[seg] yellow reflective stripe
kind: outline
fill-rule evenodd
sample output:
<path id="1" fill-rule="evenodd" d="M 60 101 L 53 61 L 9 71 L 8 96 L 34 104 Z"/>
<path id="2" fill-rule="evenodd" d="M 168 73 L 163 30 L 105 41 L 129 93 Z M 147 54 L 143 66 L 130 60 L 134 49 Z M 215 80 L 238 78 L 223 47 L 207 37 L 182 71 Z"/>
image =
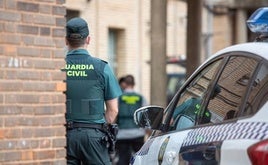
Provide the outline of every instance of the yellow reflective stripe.
<path id="1" fill-rule="evenodd" d="M 127 104 L 136 104 L 137 101 L 140 101 L 140 97 L 138 96 L 122 96 L 122 100 Z"/>

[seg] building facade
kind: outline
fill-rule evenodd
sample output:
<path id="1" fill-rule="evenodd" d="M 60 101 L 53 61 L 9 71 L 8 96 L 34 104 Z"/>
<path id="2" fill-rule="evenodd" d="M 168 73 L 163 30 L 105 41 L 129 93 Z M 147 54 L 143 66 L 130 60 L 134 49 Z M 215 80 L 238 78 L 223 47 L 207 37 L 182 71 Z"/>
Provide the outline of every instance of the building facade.
<path id="1" fill-rule="evenodd" d="M 117 0 L 110 1 L 108 0 L 66 0 L 65 5 L 67 9 L 67 19 L 71 18 L 75 16 L 79 16 L 87 20 L 90 26 L 91 44 L 88 48 L 92 55 L 103 59 L 109 62 L 117 77 L 120 77 L 127 74 L 133 74 L 137 81 L 136 90 L 143 93 L 148 100 L 150 99 L 150 59 L 152 58 L 150 52 L 150 28 L 151 24 L 150 20 L 151 8 L 151 0 L 135 0 L 131 1 Z M 239 2 L 234 1 L 210 0 L 203 0 L 202 13 L 202 33 L 201 42 L 202 52 L 201 63 L 210 56 L 210 55 L 223 48 L 230 45 L 247 41 L 249 37 L 246 21 L 249 16 L 256 8 L 264 4 L 262 2 L 253 6 L 241 6 Z M 186 42 L 187 20 L 187 1 L 179 0 L 167 0 L 167 52 L 166 56 L 182 59 L 186 59 Z M 185 68 L 174 65 L 167 65 L 167 73 L 185 73 Z"/>
<path id="2" fill-rule="evenodd" d="M 67 15 L 67 19 L 71 18 L 75 16 L 80 16 L 88 21 L 90 28 L 91 43 L 88 48 L 92 55 L 108 61 L 118 78 L 127 74 L 133 74 L 136 80 L 136 90 L 140 92 L 149 100 L 150 96 L 150 34 L 150 0 L 136 0 L 132 1 L 118 0 L 111 1 L 107 0 L 94 0 L 86 1 L 66 0 Z M 168 18 L 167 22 L 168 48 L 167 54 L 171 56 L 185 56 L 185 43 L 186 21 L 186 3 L 181 1 L 174 0 L 170 0 L 168 4 Z M 183 68 L 175 68 L 176 71 L 184 72 Z M 170 72 L 175 69 L 171 67 Z"/>

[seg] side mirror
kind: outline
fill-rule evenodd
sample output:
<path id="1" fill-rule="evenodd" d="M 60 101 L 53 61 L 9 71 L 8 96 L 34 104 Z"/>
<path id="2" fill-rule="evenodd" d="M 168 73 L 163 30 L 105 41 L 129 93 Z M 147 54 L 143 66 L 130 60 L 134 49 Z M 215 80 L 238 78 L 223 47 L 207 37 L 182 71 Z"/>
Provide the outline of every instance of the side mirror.
<path id="1" fill-rule="evenodd" d="M 145 106 L 147 107 L 142 107 L 136 110 L 134 114 L 134 120 L 135 122 L 139 127 L 152 129 L 157 130 L 159 130 L 163 117 L 164 112 L 164 108 L 159 106 Z"/>

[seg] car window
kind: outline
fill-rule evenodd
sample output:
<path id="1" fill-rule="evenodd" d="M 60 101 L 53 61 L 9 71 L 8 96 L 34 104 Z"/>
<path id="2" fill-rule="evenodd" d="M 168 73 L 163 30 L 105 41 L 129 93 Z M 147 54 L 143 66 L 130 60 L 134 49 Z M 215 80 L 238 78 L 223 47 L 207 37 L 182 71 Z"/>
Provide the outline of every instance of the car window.
<path id="1" fill-rule="evenodd" d="M 180 119 L 182 115 L 195 121 L 197 115 L 201 114 L 202 107 L 205 95 L 208 90 L 209 85 L 218 69 L 220 64 L 222 60 L 217 60 L 208 66 L 199 73 L 189 84 L 185 89 L 181 95 L 180 99 L 177 101 L 175 110 L 174 110 L 170 124 L 171 126 L 171 130 L 178 130 L 178 128 L 183 129 L 185 128 L 177 125 L 182 122 L 178 120 Z M 209 122 L 210 120 L 210 114 L 208 110 L 204 113 L 206 117 L 204 119 L 203 123 Z M 181 125 L 185 125 L 189 126 L 189 124 L 183 124 Z M 184 116 L 183 120 L 185 120 L 186 121 Z"/>
<path id="2" fill-rule="evenodd" d="M 242 112 L 241 116 L 246 116 L 251 115 L 257 112 L 268 100 L 268 65 L 266 62 L 264 65 L 263 63 L 257 73 L 256 77 L 252 83 L 249 96 L 246 103 L 245 111 L 243 112 Z"/>
<path id="3" fill-rule="evenodd" d="M 169 76 L 168 74 L 167 87 L 167 103 L 169 103 L 171 101 L 175 94 L 183 84 L 185 81 L 185 75 L 183 74 L 170 74 Z"/>
<path id="4" fill-rule="evenodd" d="M 208 104 L 208 108 L 211 113 L 211 122 L 214 123 L 222 122 L 224 120 L 230 119 L 234 118 L 237 113 L 242 105 L 242 101 L 247 91 L 249 84 L 251 78 L 256 68 L 258 63 L 255 59 L 247 57 L 241 56 L 232 56 L 227 63 L 222 72 L 218 80 L 217 85 L 220 87 L 221 91 L 214 99 L 210 100 Z"/>

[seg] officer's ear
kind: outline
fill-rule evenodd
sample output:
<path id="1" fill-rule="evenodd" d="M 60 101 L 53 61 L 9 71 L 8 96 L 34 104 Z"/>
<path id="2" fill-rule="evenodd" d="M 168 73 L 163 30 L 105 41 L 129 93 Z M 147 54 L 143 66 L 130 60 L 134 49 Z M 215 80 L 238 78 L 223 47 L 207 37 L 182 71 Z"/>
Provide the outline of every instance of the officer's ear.
<path id="1" fill-rule="evenodd" d="M 86 44 L 89 45 L 90 43 L 90 37 L 88 35 L 86 39 Z"/>

